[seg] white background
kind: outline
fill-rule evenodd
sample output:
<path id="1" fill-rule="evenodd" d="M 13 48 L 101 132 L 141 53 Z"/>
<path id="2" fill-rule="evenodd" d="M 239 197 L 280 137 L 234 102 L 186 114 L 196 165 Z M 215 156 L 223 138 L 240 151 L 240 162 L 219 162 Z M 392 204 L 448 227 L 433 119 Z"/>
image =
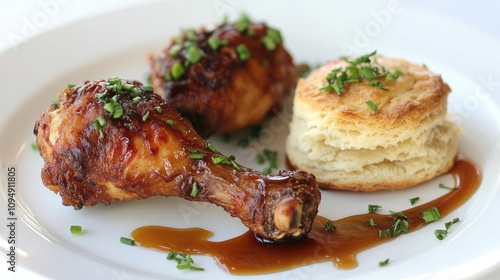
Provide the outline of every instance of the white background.
<path id="1" fill-rule="evenodd" d="M 47 21 L 40 19 L 34 35 L 36 36 L 53 28 L 94 15 L 150 2 L 159 2 L 162 0 L 0 0 L 0 52 L 12 46 L 15 41 L 12 34 L 22 34 L 22 30 L 26 23 L 25 19 L 34 22 L 33 16 L 42 9 L 42 5 L 57 1 L 59 9 L 50 16 Z M 414 4 L 439 12 L 446 16 L 454 17 L 468 24 L 491 34 L 500 39 L 500 1 L 483 0 L 469 1 L 464 0 L 452 1 L 435 1 L 427 0 L 425 1 L 415 1 Z"/>

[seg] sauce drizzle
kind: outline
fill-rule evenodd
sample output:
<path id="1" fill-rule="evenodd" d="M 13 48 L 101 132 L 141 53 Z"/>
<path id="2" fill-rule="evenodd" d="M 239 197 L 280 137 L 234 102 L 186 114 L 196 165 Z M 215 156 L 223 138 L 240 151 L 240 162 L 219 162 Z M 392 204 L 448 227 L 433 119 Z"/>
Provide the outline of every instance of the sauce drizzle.
<path id="1" fill-rule="evenodd" d="M 237 237 L 219 242 L 207 241 L 214 234 L 204 229 L 196 228 L 179 229 L 159 226 L 146 226 L 135 229 L 131 235 L 138 246 L 165 251 L 181 251 L 188 254 L 199 254 L 212 256 L 220 267 L 231 274 L 244 275 L 276 272 L 315 263 L 328 261 L 333 262 L 336 267 L 342 269 L 349 269 L 357 267 L 356 254 L 371 247 L 390 241 L 393 237 L 378 237 L 378 230 L 390 229 L 393 224 L 396 216 L 373 213 L 360 214 L 333 221 L 336 230 L 330 231 L 325 230 L 325 223 L 329 220 L 320 216 L 316 217 L 313 228 L 309 234 L 296 242 L 281 244 L 267 244 L 258 242 L 250 230 Z M 477 167 L 471 162 L 459 157 L 450 171 L 455 180 L 455 188 L 439 198 L 418 206 L 402 211 L 408 218 L 410 232 L 425 226 L 425 222 L 421 216 L 422 212 L 436 206 L 443 217 L 465 203 L 476 191 L 481 181 L 481 175 Z M 370 223 L 371 217 L 375 222 L 376 226 L 372 227 Z"/>

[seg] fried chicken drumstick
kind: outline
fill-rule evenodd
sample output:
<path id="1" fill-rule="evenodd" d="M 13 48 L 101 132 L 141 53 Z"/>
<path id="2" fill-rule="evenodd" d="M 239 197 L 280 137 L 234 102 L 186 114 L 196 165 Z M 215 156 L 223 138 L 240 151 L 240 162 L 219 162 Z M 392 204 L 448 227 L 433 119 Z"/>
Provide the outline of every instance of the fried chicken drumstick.
<path id="1" fill-rule="evenodd" d="M 58 101 L 45 112 L 36 123 L 35 132 L 40 153 L 45 162 L 42 172 L 42 180 L 47 187 L 61 196 L 64 205 L 71 205 L 76 209 L 86 206 L 138 198 L 142 199 L 157 195 L 181 197 L 187 200 L 210 202 L 223 208 L 232 216 L 237 217 L 262 240 L 272 242 L 282 242 L 299 238 L 310 231 L 320 200 L 320 193 L 313 175 L 302 171 L 282 171 L 277 175 L 265 175 L 236 163 L 234 157 L 225 157 L 195 132 L 193 126 L 149 87 L 142 86 L 139 82 L 122 80 L 115 77 L 107 80 L 92 82 L 63 90 Z"/>
<path id="2" fill-rule="evenodd" d="M 261 122 L 266 115 L 275 107 L 279 107 L 284 98 L 292 92 L 296 84 L 297 74 L 292 58 L 283 45 L 283 41 L 279 31 L 264 24 L 250 22 L 246 16 L 233 23 L 224 23 L 212 29 L 186 30 L 156 57 L 151 59 L 151 78 L 156 92 L 168 100 L 181 114 L 192 122 L 197 132 L 203 137 L 207 137 L 214 133 L 232 132 Z"/>

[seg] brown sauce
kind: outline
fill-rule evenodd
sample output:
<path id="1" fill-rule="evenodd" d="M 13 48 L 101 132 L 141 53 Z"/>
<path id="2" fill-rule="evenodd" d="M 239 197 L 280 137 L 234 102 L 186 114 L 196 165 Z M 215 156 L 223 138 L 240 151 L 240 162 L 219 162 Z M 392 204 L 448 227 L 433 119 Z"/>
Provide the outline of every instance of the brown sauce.
<path id="1" fill-rule="evenodd" d="M 394 215 L 386 215 L 374 213 L 368 213 L 348 217 L 333 221 L 334 231 L 325 231 L 325 223 L 329 220 L 319 215 L 315 220 L 312 231 L 307 236 L 296 242 L 283 244 L 266 244 L 258 242 L 251 231 L 231 239 L 217 242 L 207 241 L 214 233 L 200 228 L 177 229 L 159 226 L 147 226 L 136 229 L 131 234 L 137 245 L 164 251 L 181 251 L 188 254 L 195 254 L 208 255 L 214 257 L 218 265 L 224 270 L 232 274 L 261 274 L 281 271 L 310 264 L 328 261 L 333 262 L 336 267 L 342 269 L 349 269 L 357 267 L 356 254 L 364 250 L 389 241 L 394 238 L 388 237 L 378 238 L 378 230 L 391 228 L 394 223 Z M 443 217 L 465 203 L 476 191 L 481 181 L 481 176 L 477 167 L 469 161 L 459 158 L 450 172 L 455 178 L 455 189 L 440 197 L 427 203 L 402 211 L 408 218 L 410 224 L 409 231 L 414 231 L 424 226 L 426 222 L 421 218 L 422 212 L 436 206 Z M 374 219 L 376 227 L 370 226 L 370 218 Z"/>

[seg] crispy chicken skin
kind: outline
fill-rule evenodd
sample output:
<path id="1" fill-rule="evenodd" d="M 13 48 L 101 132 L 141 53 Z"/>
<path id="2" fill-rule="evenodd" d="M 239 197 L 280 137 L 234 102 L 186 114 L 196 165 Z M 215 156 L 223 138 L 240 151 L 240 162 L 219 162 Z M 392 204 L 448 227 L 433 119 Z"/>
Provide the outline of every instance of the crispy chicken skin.
<path id="1" fill-rule="evenodd" d="M 225 157 L 196 133 L 189 121 L 180 116 L 178 112 L 158 95 L 142 88 L 139 82 L 115 79 L 92 82 L 63 90 L 58 101 L 42 114 L 35 126 L 39 151 L 45 162 L 42 172 L 42 180 L 47 187 L 61 196 L 64 205 L 70 205 L 77 209 L 86 206 L 138 198 L 141 199 L 157 195 L 181 197 L 187 200 L 210 202 L 223 208 L 232 216 L 237 217 L 263 241 L 282 242 L 299 238 L 310 231 L 320 200 L 320 194 L 314 175 L 300 171 L 282 171 L 277 175 L 265 175 L 237 164 L 234 157 Z"/>
<path id="2" fill-rule="evenodd" d="M 151 59 L 151 77 L 155 91 L 168 100 L 184 117 L 189 119 L 202 137 L 207 137 L 214 133 L 232 132 L 259 123 L 274 107 L 278 107 L 283 99 L 292 92 L 297 80 L 297 73 L 292 58 L 283 45 L 280 32 L 263 24 L 252 23 L 245 18 L 236 23 L 230 24 L 223 24 L 211 30 L 202 29 L 198 31 L 184 32 L 181 37 L 176 39 L 156 57 Z M 190 50 L 194 45 L 202 57 L 195 63 L 190 63 Z M 185 73 L 177 78 L 173 74 L 176 63 L 183 66 Z M 213 48 L 212 42 L 218 43 L 217 48 Z"/>

